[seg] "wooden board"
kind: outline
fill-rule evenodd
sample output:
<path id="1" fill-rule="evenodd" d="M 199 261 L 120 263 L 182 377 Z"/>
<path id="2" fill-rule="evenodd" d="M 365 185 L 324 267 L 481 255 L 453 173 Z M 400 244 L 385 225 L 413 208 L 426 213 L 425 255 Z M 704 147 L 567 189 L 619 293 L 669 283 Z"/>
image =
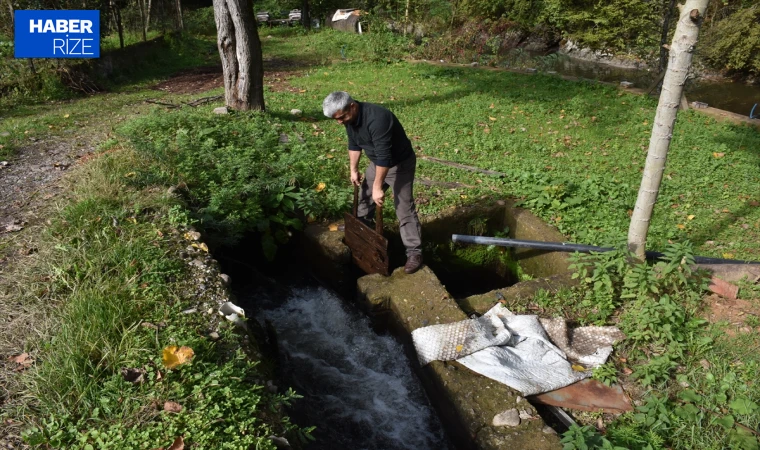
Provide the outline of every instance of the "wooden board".
<path id="1" fill-rule="evenodd" d="M 345 221 L 345 236 L 344 241 L 351 251 L 353 262 L 368 274 L 377 273 L 387 276 L 389 275 L 388 243 L 387 239 L 349 213 L 346 213 L 344 217 Z"/>

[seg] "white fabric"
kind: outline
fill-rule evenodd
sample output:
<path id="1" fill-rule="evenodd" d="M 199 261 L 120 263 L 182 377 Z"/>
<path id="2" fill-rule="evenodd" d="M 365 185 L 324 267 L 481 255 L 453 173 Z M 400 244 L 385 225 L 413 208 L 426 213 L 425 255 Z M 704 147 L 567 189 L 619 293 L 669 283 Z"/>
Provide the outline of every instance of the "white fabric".
<path id="1" fill-rule="evenodd" d="M 590 376 L 590 371 L 574 371 L 565 352 L 555 345 L 553 341 L 566 348 L 573 358 L 583 365 L 594 367 L 604 363 L 612 350 L 610 344 L 624 337 L 616 327 L 584 327 L 581 333 L 574 332 L 568 333 L 563 319 L 562 326 L 555 319 L 547 322 L 552 332 L 551 338 L 542 325 L 542 321 L 536 315 L 515 315 L 502 305 L 498 304 L 480 318 L 467 320 L 451 324 L 435 325 L 414 330 L 412 336 L 421 364 L 425 365 L 433 360 L 456 360 L 473 371 L 505 384 L 519 391 L 524 395 L 532 395 L 557 389 L 574 383 Z"/>
<path id="2" fill-rule="evenodd" d="M 334 22 L 347 19 L 350 15 L 352 15 L 355 10 L 351 9 L 352 10 L 344 10 L 340 9 L 335 12 L 333 17 L 332 20 Z"/>

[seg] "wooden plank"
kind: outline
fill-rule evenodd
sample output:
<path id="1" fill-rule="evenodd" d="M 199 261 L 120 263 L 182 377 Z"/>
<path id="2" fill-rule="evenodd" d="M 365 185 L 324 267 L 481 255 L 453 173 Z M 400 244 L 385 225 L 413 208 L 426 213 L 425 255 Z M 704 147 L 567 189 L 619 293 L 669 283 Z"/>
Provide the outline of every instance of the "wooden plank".
<path id="1" fill-rule="evenodd" d="M 344 217 L 345 221 L 345 234 L 344 241 L 351 251 L 353 262 L 368 274 L 377 273 L 389 275 L 388 240 L 373 230 L 349 213 L 346 213 Z"/>

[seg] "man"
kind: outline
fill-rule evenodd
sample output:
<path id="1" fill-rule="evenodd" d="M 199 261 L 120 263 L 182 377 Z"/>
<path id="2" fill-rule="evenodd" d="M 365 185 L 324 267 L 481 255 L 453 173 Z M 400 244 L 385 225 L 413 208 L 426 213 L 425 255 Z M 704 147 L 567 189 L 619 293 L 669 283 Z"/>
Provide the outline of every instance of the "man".
<path id="1" fill-rule="evenodd" d="M 350 168 L 350 181 L 355 186 L 360 186 L 360 197 L 357 215 L 368 222 L 374 217 L 375 205 L 382 207 L 388 186 L 392 187 L 396 214 L 399 220 L 400 235 L 406 250 L 407 259 L 404 269 L 407 274 L 415 273 L 422 266 L 421 227 L 415 207 L 413 192 L 413 183 L 416 167 L 416 157 L 411 144 L 402 126 L 394 114 L 386 108 L 373 104 L 354 101 L 347 92 L 337 91 L 327 96 L 323 102 L 324 115 L 335 120 L 346 127 Z M 363 150 L 370 161 L 363 180 L 357 167 Z"/>

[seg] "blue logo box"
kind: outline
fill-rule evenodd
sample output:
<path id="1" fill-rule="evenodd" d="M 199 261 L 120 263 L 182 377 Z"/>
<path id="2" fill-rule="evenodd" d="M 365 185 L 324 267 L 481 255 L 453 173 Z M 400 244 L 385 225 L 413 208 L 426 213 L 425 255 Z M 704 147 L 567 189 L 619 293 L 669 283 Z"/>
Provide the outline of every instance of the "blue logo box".
<path id="1" fill-rule="evenodd" d="M 15 58 L 98 58 L 100 54 L 100 29 L 99 25 L 100 11 L 96 10 L 15 10 Z"/>

